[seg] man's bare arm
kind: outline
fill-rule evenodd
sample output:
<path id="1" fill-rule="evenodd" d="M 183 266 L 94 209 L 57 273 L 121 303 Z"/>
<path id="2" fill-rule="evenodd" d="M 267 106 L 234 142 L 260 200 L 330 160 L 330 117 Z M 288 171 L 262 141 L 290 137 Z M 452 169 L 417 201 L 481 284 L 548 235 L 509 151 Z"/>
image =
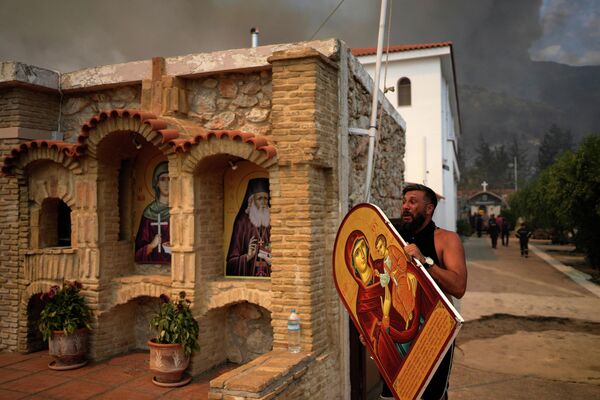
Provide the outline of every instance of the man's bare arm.
<path id="1" fill-rule="evenodd" d="M 441 246 L 442 259 L 441 261 L 445 268 L 435 265 L 427 270 L 444 292 L 449 294 L 457 298 L 462 298 L 466 290 L 467 280 L 467 270 L 464 249 L 459 237 L 456 233 L 448 231 L 439 232 L 441 235 L 439 242 Z"/>

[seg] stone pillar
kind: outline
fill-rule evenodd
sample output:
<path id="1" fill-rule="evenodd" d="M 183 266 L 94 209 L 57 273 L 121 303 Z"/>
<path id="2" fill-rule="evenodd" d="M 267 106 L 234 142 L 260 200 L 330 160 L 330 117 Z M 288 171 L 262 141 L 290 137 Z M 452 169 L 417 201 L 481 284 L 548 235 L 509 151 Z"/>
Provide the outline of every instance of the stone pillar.
<path id="1" fill-rule="evenodd" d="M 330 350 L 337 334 L 339 313 L 339 303 L 334 299 L 335 293 L 331 270 L 331 250 L 337 227 L 336 221 L 338 216 L 337 147 L 338 102 L 337 97 L 337 65 L 313 49 L 300 49 L 274 53 L 269 59 L 273 67 L 273 104 L 272 109 L 273 139 L 277 146 L 279 163 L 271 177 L 272 206 L 271 213 L 273 259 L 272 282 L 272 322 L 274 333 L 274 348 L 286 347 L 286 320 L 292 308 L 297 308 L 302 319 L 302 350 L 320 353 Z"/>
<path id="2" fill-rule="evenodd" d="M 0 214 L 0 226 L 2 226 L 2 235 L 0 241 L 0 294 L 0 331 L 0 351 L 17 351 L 18 316 L 19 302 L 19 268 L 22 258 L 19 251 L 20 245 L 19 240 L 21 204 L 20 199 L 20 189 L 17 177 L 0 175 L 0 206 L 2 210 Z M 0 161 L 9 154 L 10 150 L 19 143 L 20 139 L 1 139 L 0 144 Z"/>

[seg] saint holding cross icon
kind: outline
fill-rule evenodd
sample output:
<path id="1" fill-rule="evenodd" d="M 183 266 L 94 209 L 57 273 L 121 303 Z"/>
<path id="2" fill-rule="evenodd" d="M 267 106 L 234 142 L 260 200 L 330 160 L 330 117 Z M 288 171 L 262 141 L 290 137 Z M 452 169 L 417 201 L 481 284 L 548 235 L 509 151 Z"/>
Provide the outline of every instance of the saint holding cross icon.
<path id="1" fill-rule="evenodd" d="M 155 193 L 155 199 L 144 209 L 136 237 L 135 246 L 135 261 L 139 263 L 150 264 L 170 264 L 171 260 L 171 253 L 169 223 L 169 185 L 168 162 L 161 162 L 156 167 L 152 176 L 152 187 Z"/>

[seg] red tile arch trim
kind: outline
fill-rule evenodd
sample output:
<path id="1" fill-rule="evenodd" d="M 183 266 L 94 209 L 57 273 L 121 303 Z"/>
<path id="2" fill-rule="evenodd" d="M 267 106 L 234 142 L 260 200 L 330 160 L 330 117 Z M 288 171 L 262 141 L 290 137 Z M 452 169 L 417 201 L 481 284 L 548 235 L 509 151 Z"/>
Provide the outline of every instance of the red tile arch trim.
<path id="1" fill-rule="evenodd" d="M 196 135 L 192 138 L 184 139 L 172 140 L 171 143 L 174 147 L 176 152 L 187 152 L 195 145 L 213 138 L 221 140 L 226 138 L 233 141 L 239 141 L 253 145 L 255 150 L 264 152 L 268 159 L 270 159 L 276 156 L 276 148 L 268 143 L 267 139 L 261 136 L 257 136 L 252 133 L 244 132 L 237 130 L 212 130 L 202 134 Z"/>
<path id="2" fill-rule="evenodd" d="M 2 172 L 7 175 L 12 173 L 13 167 L 17 166 L 18 158 L 32 149 L 47 148 L 61 152 L 68 157 L 76 158 L 85 154 L 87 149 L 87 142 L 90 132 L 103 122 L 115 118 L 130 118 L 139 120 L 141 124 L 149 126 L 151 130 L 161 134 L 161 144 L 170 144 L 175 152 L 187 152 L 194 146 L 213 138 L 221 140 L 226 139 L 251 144 L 255 150 L 264 152 L 267 158 L 270 159 L 276 156 L 276 148 L 268 143 L 266 138 L 252 133 L 235 130 L 213 130 L 191 136 L 187 135 L 176 129 L 169 128 L 166 120 L 158 118 L 153 113 L 131 109 L 114 109 L 108 111 L 104 111 L 93 117 L 87 122 L 83 124 L 76 143 L 69 143 L 61 141 L 43 140 L 36 140 L 25 142 L 14 148 L 4 160 L 2 167 Z"/>
<path id="3" fill-rule="evenodd" d="M 90 131 L 96 127 L 100 123 L 112 118 L 130 118 L 139 120 L 142 124 L 147 125 L 154 131 L 159 132 L 162 136 L 162 143 L 166 143 L 176 138 L 180 135 L 179 131 L 172 129 L 168 129 L 167 121 L 160 119 L 153 113 L 132 109 L 114 109 L 107 111 L 103 111 L 92 118 L 82 126 L 80 133 L 77 139 L 77 143 L 84 144 L 89 136 Z"/>
<path id="4" fill-rule="evenodd" d="M 6 175 L 12 175 L 14 171 L 12 169 L 18 165 L 18 159 L 23 155 L 29 152 L 39 149 L 49 149 L 54 151 L 58 154 L 62 153 L 66 156 L 72 158 L 76 158 L 82 155 L 85 151 L 85 146 L 53 140 L 34 140 L 22 143 L 12 149 L 9 155 L 5 157 L 1 171 Z M 47 157 L 47 159 L 55 159 L 52 157 Z"/>

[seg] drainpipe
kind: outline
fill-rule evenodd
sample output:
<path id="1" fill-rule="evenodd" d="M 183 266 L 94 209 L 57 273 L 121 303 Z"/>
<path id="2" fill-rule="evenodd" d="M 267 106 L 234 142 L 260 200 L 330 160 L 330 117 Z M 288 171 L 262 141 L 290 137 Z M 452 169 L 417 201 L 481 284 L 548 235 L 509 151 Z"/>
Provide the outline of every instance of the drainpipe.
<path id="1" fill-rule="evenodd" d="M 380 73 L 384 34 L 387 5 L 387 0 L 382 0 L 381 5 L 379 27 L 377 50 L 374 84 L 372 95 L 372 106 L 369 130 L 368 132 L 369 138 L 368 159 L 365 188 L 364 202 L 370 202 L 370 192 L 372 176 L 375 140 L 377 132 L 376 121 L 377 123 L 377 112 L 379 95 Z"/>
<path id="2" fill-rule="evenodd" d="M 254 27 L 250 29 L 251 37 L 251 47 L 254 48 L 258 47 L 258 38 L 259 32 L 258 28 L 254 28 Z"/>

